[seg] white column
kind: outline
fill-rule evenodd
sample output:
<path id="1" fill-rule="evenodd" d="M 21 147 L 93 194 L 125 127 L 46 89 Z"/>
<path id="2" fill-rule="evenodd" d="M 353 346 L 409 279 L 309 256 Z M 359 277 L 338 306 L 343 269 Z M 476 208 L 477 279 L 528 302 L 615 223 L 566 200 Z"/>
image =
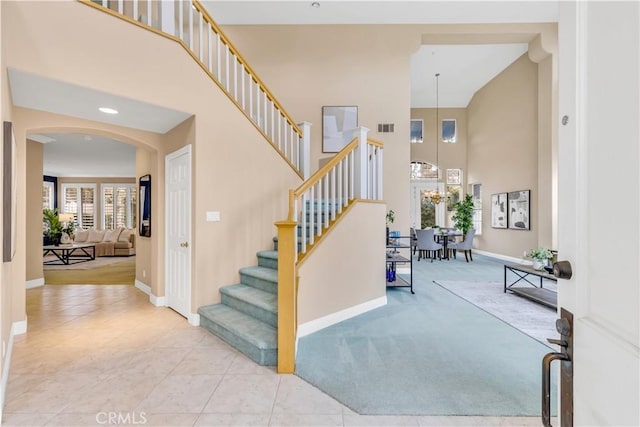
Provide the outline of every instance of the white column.
<path id="1" fill-rule="evenodd" d="M 298 152 L 299 154 L 299 167 L 304 179 L 306 180 L 311 176 L 310 167 L 310 150 L 311 122 L 302 121 L 304 122 L 298 123 L 298 127 L 300 127 L 302 131 L 302 140 L 301 140 Z"/>
<path id="2" fill-rule="evenodd" d="M 358 198 L 364 199 L 368 198 L 367 186 L 368 166 L 367 136 L 369 129 L 365 127 L 359 127 L 354 130 L 353 137 L 358 139 L 358 145 L 356 150 L 355 167 L 355 197 Z"/>

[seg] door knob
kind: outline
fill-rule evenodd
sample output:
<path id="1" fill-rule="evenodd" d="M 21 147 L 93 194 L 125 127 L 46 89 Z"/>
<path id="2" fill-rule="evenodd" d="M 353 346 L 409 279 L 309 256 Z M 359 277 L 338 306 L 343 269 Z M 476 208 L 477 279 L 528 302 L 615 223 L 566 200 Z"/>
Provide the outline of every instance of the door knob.
<path id="1" fill-rule="evenodd" d="M 572 276 L 572 270 L 571 265 L 569 261 L 559 261 L 553 264 L 553 275 L 560 279 L 570 279 Z"/>
<path id="2" fill-rule="evenodd" d="M 188 242 L 182 242 L 184 243 L 180 243 L 180 247 L 188 248 L 187 247 L 189 246 Z"/>

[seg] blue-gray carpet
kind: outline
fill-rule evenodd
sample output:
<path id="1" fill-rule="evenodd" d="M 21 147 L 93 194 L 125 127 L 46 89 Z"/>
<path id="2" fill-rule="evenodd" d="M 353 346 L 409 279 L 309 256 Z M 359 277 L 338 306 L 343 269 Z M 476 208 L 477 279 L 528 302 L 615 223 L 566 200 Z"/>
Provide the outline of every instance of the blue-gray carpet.
<path id="1" fill-rule="evenodd" d="M 526 416 L 540 415 L 541 385 L 541 359 L 550 348 L 432 282 L 431 274 L 414 275 L 415 296 L 406 289 L 388 289 L 388 305 L 305 337 L 299 341 L 296 369 L 298 375 L 360 414 Z M 440 265 L 450 267 L 461 261 L 451 260 Z M 458 264 L 455 268 L 474 268 Z M 419 269 L 432 268 L 420 264 Z"/>

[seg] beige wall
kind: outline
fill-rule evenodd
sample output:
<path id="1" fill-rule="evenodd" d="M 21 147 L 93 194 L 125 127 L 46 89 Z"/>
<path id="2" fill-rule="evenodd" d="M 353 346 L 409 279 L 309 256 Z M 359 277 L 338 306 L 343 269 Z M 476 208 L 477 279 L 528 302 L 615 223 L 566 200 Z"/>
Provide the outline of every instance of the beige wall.
<path id="1" fill-rule="evenodd" d="M 420 41 L 420 27 L 385 25 L 325 25 L 309 26 L 288 25 L 284 26 L 227 26 L 223 28 L 247 60 L 295 120 L 311 122 L 312 170 L 317 169 L 321 160 L 334 155 L 322 152 L 322 106 L 358 106 L 358 124 L 371 130 L 369 135 L 384 142 L 384 180 L 383 193 L 389 209 L 396 211 L 396 227 L 409 231 L 409 190 L 407 169 L 410 161 L 409 136 L 410 101 L 410 55 L 418 49 Z M 377 123 L 395 123 L 395 133 L 377 133 Z"/>
<path id="2" fill-rule="evenodd" d="M 385 240 L 385 230 L 380 225 L 386 213 L 384 203 L 355 203 L 349 212 L 323 240 L 309 257 L 303 262 L 298 271 L 300 279 L 298 293 L 298 323 L 303 324 L 330 315 L 353 306 L 371 301 L 386 295 L 385 268 L 385 256 L 384 247 L 377 243 Z"/>
<path id="3" fill-rule="evenodd" d="M 43 279 L 42 252 L 42 244 L 43 240 L 42 227 L 42 190 L 43 180 L 42 176 L 43 164 L 43 149 L 42 144 L 27 139 L 27 189 L 26 196 L 27 200 L 26 221 L 28 225 L 26 231 L 27 248 L 38 247 L 38 251 L 32 250 L 28 250 L 26 257 L 26 281 L 39 279 Z"/>
<path id="4" fill-rule="evenodd" d="M 483 233 L 476 238 L 478 248 L 486 251 L 521 258 L 524 251 L 538 246 L 539 214 L 538 191 L 538 79 L 537 64 L 533 63 L 525 54 L 481 89 L 474 95 L 467 108 L 468 128 L 468 166 L 467 183 L 482 183 L 483 223 Z M 530 218 L 531 230 L 494 229 L 490 227 L 491 201 L 491 194 L 531 189 Z"/>
<path id="5" fill-rule="evenodd" d="M 238 282 L 238 268 L 256 264 L 255 251 L 270 247 L 275 232 L 274 221 L 284 219 L 288 207 L 287 190 L 296 187 L 302 181 L 290 167 L 283 167 L 282 158 L 246 119 L 178 43 L 120 20 L 77 2 L 13 2 L 3 4 L 3 26 L 17 36 L 5 45 L 7 65 L 21 70 L 187 112 L 197 117 L 193 123 L 193 241 L 192 310 L 219 300 L 218 287 Z M 153 143 L 149 142 L 137 131 L 130 129 L 121 132 L 139 146 L 147 146 L 157 150 L 154 188 L 163 189 L 164 157 L 170 148 L 185 145 L 182 141 L 169 141 L 156 135 Z M 158 251 L 157 258 L 163 258 L 163 218 L 160 212 L 164 203 L 161 197 L 154 197 L 154 238 L 159 240 L 151 246 Z M 205 222 L 205 211 L 221 211 L 221 222 Z M 164 287 L 159 266 L 154 272 L 159 282 L 157 292 Z M 82 57 L 83 61 L 68 61 L 69 52 Z M 27 126 L 30 133 L 41 126 L 36 122 Z M 113 70 L 116 65 L 121 78 L 113 79 Z M 103 129 L 105 125 L 97 124 L 91 128 Z M 24 276 L 17 281 L 24 283 Z"/>

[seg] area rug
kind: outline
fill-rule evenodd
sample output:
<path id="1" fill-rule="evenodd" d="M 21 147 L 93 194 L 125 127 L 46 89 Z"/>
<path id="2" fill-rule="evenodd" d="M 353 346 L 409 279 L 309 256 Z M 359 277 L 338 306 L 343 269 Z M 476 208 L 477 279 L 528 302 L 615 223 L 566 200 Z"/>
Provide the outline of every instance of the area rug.
<path id="1" fill-rule="evenodd" d="M 388 304 L 300 339 L 296 363 L 296 374 L 360 414 L 393 415 L 539 416 L 541 412 L 541 360 L 550 348 L 444 288 L 428 280 L 414 280 L 415 296 L 403 289 L 387 289 Z"/>
<path id="2" fill-rule="evenodd" d="M 105 285 L 118 284 L 133 285 L 135 280 L 135 257 L 130 258 L 125 258 L 120 262 L 88 269 L 45 270 L 44 273 L 45 284 L 50 285 L 89 284 L 96 284 Z"/>
<path id="3" fill-rule="evenodd" d="M 550 346 L 546 338 L 559 338 L 558 334 L 555 328 L 555 323 L 557 315 L 555 310 L 509 292 L 505 293 L 503 282 L 495 282 L 443 281 L 439 280 L 434 282 L 521 331 L 546 345 Z M 543 286 L 555 288 L 555 284 L 550 283 Z"/>
<path id="4" fill-rule="evenodd" d="M 129 261 L 135 259 L 135 255 L 131 257 L 97 257 L 95 260 L 79 262 L 72 260 L 73 263 L 69 265 L 59 264 L 43 264 L 43 269 L 46 270 L 79 270 L 77 269 L 87 270 L 95 268 Z M 58 260 L 55 256 L 46 256 L 43 261 L 45 262 Z"/>

